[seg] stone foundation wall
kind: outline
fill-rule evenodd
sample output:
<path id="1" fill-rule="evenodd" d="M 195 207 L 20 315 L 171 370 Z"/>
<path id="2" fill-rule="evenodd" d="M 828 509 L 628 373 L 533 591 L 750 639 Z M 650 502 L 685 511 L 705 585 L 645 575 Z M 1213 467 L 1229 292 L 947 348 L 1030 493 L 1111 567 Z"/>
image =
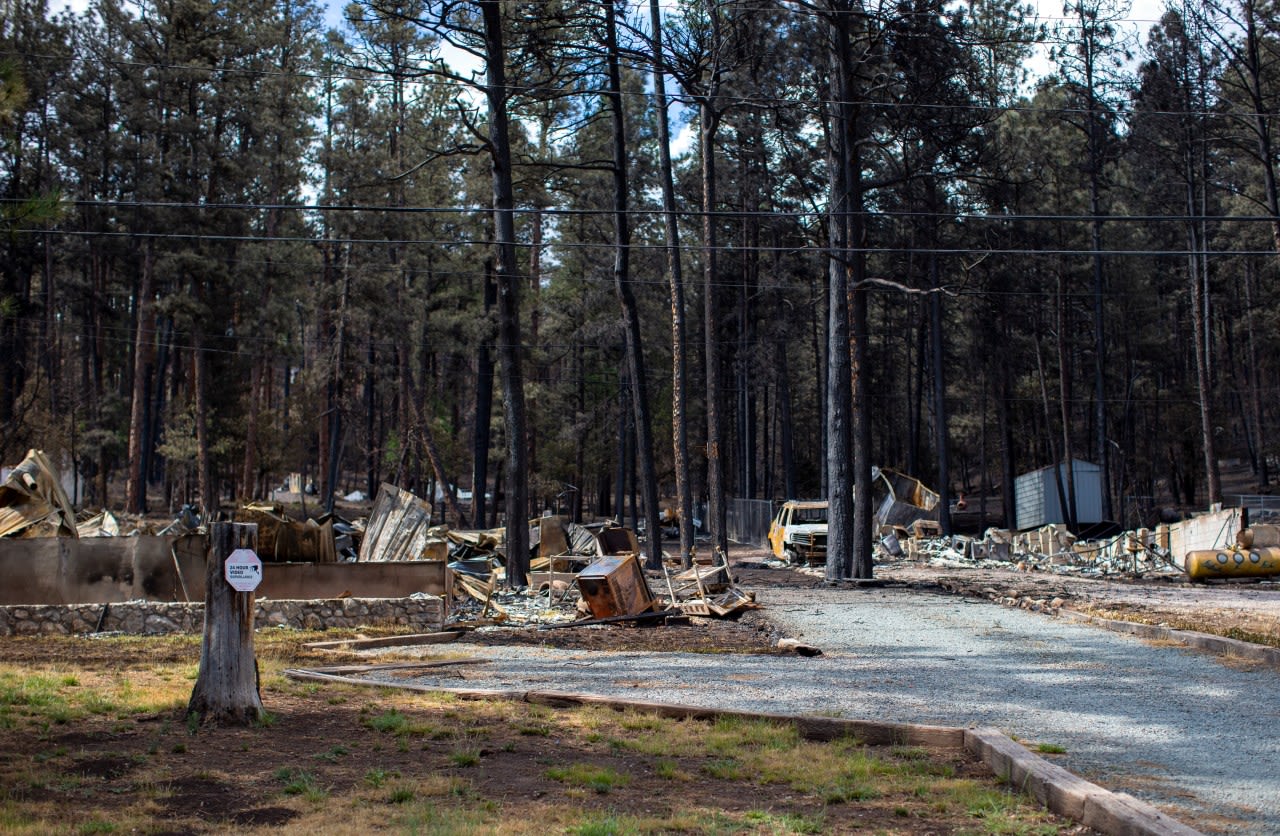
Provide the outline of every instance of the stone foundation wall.
<path id="1" fill-rule="evenodd" d="M 171 603 L 147 601 L 132 601 L 123 603 L 70 605 L 0 605 L 0 636 L 25 635 L 68 635 L 98 632 L 120 632 L 132 634 L 155 635 L 184 632 L 197 633 L 203 631 L 204 603 Z M 407 598 L 354 598 L 315 600 L 257 600 L 255 627 L 289 627 L 303 629 L 351 628 L 371 626 L 408 626 L 419 632 L 433 632 L 443 629 L 444 601 L 438 596 L 417 593 Z"/>

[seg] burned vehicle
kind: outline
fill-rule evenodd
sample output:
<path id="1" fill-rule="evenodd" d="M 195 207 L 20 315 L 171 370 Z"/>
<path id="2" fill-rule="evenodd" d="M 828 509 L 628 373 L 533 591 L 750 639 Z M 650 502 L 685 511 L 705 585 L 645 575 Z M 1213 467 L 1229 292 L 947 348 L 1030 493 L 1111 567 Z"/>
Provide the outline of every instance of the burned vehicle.
<path id="1" fill-rule="evenodd" d="M 775 556 L 793 563 L 805 562 L 811 566 L 826 562 L 828 528 L 827 523 L 828 505 L 827 501 L 798 501 L 792 500 L 784 503 L 771 524 L 768 539 L 769 547 Z"/>
<path id="2" fill-rule="evenodd" d="M 825 563 L 827 554 L 829 505 L 827 501 L 806 501 L 788 500 L 781 506 L 772 522 L 768 535 L 768 547 L 776 557 L 795 563 L 814 565 Z M 874 522 L 878 529 L 905 527 L 917 520 L 937 521 L 939 495 L 915 478 L 890 469 L 872 467 L 872 510 Z"/>

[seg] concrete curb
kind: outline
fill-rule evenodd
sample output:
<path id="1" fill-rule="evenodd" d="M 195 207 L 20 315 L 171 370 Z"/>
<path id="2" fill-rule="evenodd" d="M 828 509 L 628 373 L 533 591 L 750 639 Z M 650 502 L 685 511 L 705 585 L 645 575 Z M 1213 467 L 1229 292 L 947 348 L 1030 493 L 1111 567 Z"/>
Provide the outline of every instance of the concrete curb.
<path id="1" fill-rule="evenodd" d="M 1215 635 L 1174 629 L 1165 627 L 1111 619 L 1063 608 L 1059 610 L 1060 616 L 1079 622 L 1091 624 L 1115 632 L 1129 634 L 1147 639 L 1177 641 L 1190 647 L 1220 655 L 1228 655 L 1275 667 L 1280 669 L 1280 649 Z"/>
<path id="2" fill-rule="evenodd" d="M 978 728 L 964 730 L 964 747 L 979 757 L 1002 779 L 1028 793 L 1046 808 L 1111 836 L 1131 836 L 1165 834 L 1172 836 L 1190 836 L 1199 832 L 1164 814 L 1151 805 L 1123 793 L 1114 793 L 1091 783 L 1040 757 L 993 728 Z"/>
<path id="3" fill-rule="evenodd" d="M 714 709 L 671 703 L 656 703 L 569 692 L 444 688 L 397 681 L 380 681 L 322 673 L 305 669 L 288 669 L 282 672 L 289 679 L 355 684 L 452 695 L 458 698 L 480 700 L 503 699 L 559 707 L 591 705 L 656 714 L 663 717 L 712 720 L 725 717 L 793 723 L 803 739 L 825 741 L 851 736 L 871 745 L 910 745 L 969 751 L 985 763 L 998 778 L 1025 792 L 1051 812 L 1070 818 L 1109 836 L 1197 836 L 1200 832 L 1166 815 L 1149 804 L 1123 793 L 1115 793 L 1089 782 L 1031 752 L 994 728 L 964 728 Z"/>

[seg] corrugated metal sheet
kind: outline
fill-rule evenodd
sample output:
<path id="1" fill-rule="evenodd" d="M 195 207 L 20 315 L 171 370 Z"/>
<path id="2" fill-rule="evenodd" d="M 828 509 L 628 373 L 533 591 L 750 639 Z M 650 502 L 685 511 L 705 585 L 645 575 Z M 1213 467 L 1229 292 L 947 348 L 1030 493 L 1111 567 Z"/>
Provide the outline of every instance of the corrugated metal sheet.
<path id="1" fill-rule="evenodd" d="M 1060 498 L 1057 476 L 1061 477 L 1064 493 L 1066 489 L 1066 468 L 1060 464 L 1042 468 L 1017 477 L 1014 490 L 1017 526 L 1018 530 L 1028 530 L 1050 524 L 1067 523 L 1067 516 L 1062 512 L 1065 504 Z M 1072 463 L 1075 484 L 1077 525 L 1087 525 L 1102 522 L 1101 468 L 1095 464 L 1077 459 Z"/>
<path id="2" fill-rule="evenodd" d="M 444 559 L 448 548 L 437 538 L 429 536 L 428 532 L 431 527 L 430 507 L 414 494 L 384 482 L 380 487 L 361 545 L 358 561 L 367 562 Z"/>

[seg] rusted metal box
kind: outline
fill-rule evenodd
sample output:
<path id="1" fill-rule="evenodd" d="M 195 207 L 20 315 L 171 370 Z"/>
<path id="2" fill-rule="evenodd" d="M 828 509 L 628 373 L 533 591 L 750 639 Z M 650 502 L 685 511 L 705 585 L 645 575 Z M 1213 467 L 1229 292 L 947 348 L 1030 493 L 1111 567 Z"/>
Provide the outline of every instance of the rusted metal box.
<path id="1" fill-rule="evenodd" d="M 577 575 L 577 581 L 582 597 L 587 603 L 594 618 L 602 618 L 621 615 L 637 615 L 655 608 L 656 602 L 634 554 L 605 556 L 594 562 Z"/>

